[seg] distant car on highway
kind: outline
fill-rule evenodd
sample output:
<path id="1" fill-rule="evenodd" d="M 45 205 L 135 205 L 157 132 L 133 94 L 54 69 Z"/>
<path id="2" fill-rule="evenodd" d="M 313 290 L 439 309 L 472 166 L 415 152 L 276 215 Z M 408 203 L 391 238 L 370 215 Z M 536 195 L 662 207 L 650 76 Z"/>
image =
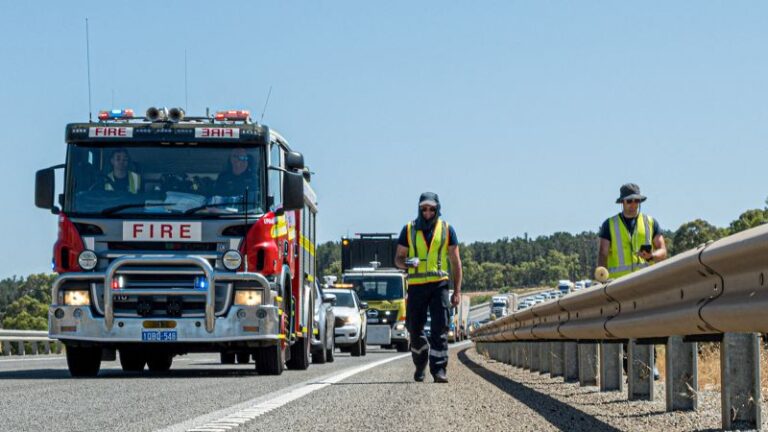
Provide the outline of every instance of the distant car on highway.
<path id="1" fill-rule="evenodd" d="M 314 287 L 315 292 L 314 321 L 313 334 L 311 340 L 311 348 L 312 362 L 321 364 L 328 362 L 333 362 L 334 358 L 335 338 L 334 330 L 335 318 L 333 306 L 336 301 L 335 295 L 324 292 L 316 281 Z"/>
<path id="2" fill-rule="evenodd" d="M 333 312 L 335 316 L 335 328 L 334 332 L 336 345 L 343 352 L 350 352 L 352 356 L 362 356 L 366 355 L 367 319 L 365 312 L 368 306 L 367 303 L 361 302 L 357 296 L 356 292 L 350 289 L 340 289 L 327 289 L 325 292 L 336 296 L 336 302 L 333 307 Z"/>

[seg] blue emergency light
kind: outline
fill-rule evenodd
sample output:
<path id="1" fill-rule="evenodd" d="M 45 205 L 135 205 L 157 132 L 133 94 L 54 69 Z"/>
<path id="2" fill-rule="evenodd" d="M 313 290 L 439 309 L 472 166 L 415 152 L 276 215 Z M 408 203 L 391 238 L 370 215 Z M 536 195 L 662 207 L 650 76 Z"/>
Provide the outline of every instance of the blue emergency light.
<path id="1" fill-rule="evenodd" d="M 115 109 L 107 111 L 101 111 L 98 116 L 99 120 L 107 120 L 126 119 L 130 119 L 134 117 L 134 111 L 131 109 Z"/>
<path id="2" fill-rule="evenodd" d="M 201 290 L 206 290 L 208 286 L 208 282 L 206 278 L 204 277 L 196 277 L 195 280 L 195 288 Z"/>

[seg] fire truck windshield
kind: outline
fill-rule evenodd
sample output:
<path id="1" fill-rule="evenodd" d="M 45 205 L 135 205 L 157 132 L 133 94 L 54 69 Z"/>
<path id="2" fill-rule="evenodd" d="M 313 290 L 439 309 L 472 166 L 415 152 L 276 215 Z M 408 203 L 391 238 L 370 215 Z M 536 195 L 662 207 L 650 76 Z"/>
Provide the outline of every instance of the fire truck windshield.
<path id="1" fill-rule="evenodd" d="M 352 284 L 360 299 L 364 301 L 391 300 L 403 299 L 403 281 L 400 274 L 386 276 L 376 275 L 343 275 L 343 282 Z"/>
<path id="2" fill-rule="evenodd" d="M 71 144 L 68 151 L 66 173 L 64 210 L 68 213 L 106 216 L 131 214 L 152 215 L 170 215 L 191 214 L 208 217 L 244 214 L 246 207 L 249 214 L 262 214 L 265 206 L 264 186 L 265 166 L 262 147 L 252 147 L 146 144 L 121 147 L 112 146 Z"/>

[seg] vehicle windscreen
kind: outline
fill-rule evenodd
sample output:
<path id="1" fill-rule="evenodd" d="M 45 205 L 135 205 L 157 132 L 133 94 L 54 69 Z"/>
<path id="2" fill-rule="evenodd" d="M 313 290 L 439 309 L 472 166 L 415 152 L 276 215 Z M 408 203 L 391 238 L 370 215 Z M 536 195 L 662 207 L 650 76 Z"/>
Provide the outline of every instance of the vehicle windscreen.
<path id="1" fill-rule="evenodd" d="M 506 302 L 498 301 L 494 301 L 493 304 L 494 307 L 506 307 L 507 305 L 507 303 Z"/>
<path id="2" fill-rule="evenodd" d="M 344 283 L 352 284 L 354 289 L 361 301 L 369 301 L 396 300 L 404 298 L 402 277 L 398 275 L 383 276 L 379 275 L 344 275 L 343 278 Z"/>
<path id="3" fill-rule="evenodd" d="M 329 293 L 336 295 L 336 301 L 335 306 L 340 307 L 344 307 L 355 308 L 354 300 L 351 291 L 330 291 Z"/>
<path id="4" fill-rule="evenodd" d="M 210 217 L 243 214 L 246 209 L 253 214 L 263 214 L 266 200 L 264 192 L 264 159 L 262 147 L 236 147 L 224 145 L 181 145 L 156 143 L 122 147 L 99 145 L 70 144 L 68 150 L 65 191 L 65 211 L 69 213 L 106 216 L 131 214 L 148 215 L 177 215 L 184 214 Z"/>

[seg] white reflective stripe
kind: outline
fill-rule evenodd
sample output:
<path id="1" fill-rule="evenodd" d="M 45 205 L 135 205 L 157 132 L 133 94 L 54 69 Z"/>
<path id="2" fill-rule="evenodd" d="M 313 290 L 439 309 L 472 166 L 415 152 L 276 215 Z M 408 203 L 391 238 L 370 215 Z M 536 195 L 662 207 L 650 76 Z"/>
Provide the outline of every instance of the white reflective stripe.
<path id="1" fill-rule="evenodd" d="M 647 216 L 648 215 L 642 214 L 645 227 L 645 244 L 651 244 L 651 231 L 652 227 L 650 226 L 649 225 L 649 220 Z"/>
<path id="2" fill-rule="evenodd" d="M 617 248 L 620 266 L 624 266 L 625 262 L 623 243 L 623 238 L 622 240 L 620 225 L 621 221 L 619 215 L 615 215 L 613 219 L 614 231 L 614 237 L 616 240 L 616 244 L 612 246 Z"/>
<path id="3" fill-rule="evenodd" d="M 421 347 L 422 348 L 414 349 L 412 346 L 411 351 L 412 352 L 416 354 L 419 354 L 423 352 L 429 348 L 429 346 L 430 345 L 426 344 Z"/>
<path id="4" fill-rule="evenodd" d="M 442 358 L 447 358 L 448 356 L 448 350 L 436 350 L 430 349 L 429 354 L 431 357 Z"/>

